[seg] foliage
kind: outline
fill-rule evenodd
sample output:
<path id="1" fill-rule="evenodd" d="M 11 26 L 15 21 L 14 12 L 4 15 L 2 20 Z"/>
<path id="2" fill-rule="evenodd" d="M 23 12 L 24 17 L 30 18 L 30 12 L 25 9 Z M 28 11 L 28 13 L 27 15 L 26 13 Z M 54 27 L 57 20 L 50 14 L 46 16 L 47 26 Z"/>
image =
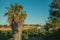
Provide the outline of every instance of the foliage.
<path id="1" fill-rule="evenodd" d="M 48 22 L 46 23 L 45 28 L 46 29 L 45 31 L 41 31 L 37 29 L 31 29 L 31 30 L 23 30 L 23 32 L 22 32 L 22 39 L 29 40 L 29 37 L 34 38 L 35 39 L 37 37 L 37 38 L 40 38 L 44 40 L 60 40 L 60 0 L 53 0 L 53 2 L 51 3 L 51 5 L 50 5 L 50 10 L 49 11 L 50 14 L 49 14 Z M 10 22 L 12 22 L 10 19 L 10 18 L 15 19 L 17 17 L 17 20 L 18 18 L 22 17 L 24 20 L 26 15 L 27 15 L 25 14 L 26 12 L 23 12 L 21 11 L 23 8 L 21 5 L 19 6 L 16 3 L 15 6 L 14 5 L 11 5 L 12 8 L 11 8 L 11 10 L 10 10 L 5 14 L 5 16 L 8 15 L 9 18 L 8 19 L 10 20 Z M 6 40 L 10 38 L 12 38 L 12 32 L 11 31 L 0 31 L 0 40 Z M 22 14 L 18 16 L 17 16 L 18 14 L 17 13 L 19 13 L 21 11 Z M 40 26 L 38 24 L 34 26 Z M 13 15 L 14 15 L 14 18 L 13 18 Z M 52 29 L 51 31 L 50 29 Z M 17 11 L 17 10 L 19 10 Z M 15 13 L 13 14 L 13 13 Z M 0 26 L 2 26 L 0 25 Z M 58 28 L 56 29 L 56 28 Z M 8 9 L 9 9 L 9 8 Z M 21 10 L 20 9 L 21 9 Z M 16 21 L 16 20 L 15 20 Z M 5 25 L 4 25 L 5 26 Z M 31 25 L 32 26 L 32 25 Z M 46 31 L 47 30 L 47 31 Z"/>
<path id="2" fill-rule="evenodd" d="M 50 6 L 49 15 L 48 21 L 46 25 L 47 27 L 45 28 L 49 30 L 51 28 L 53 30 L 59 29 L 60 27 L 60 1 L 58 0 L 53 0 L 53 1 Z"/>
<path id="3" fill-rule="evenodd" d="M 9 31 L 0 31 L 0 40 L 9 40 L 7 39 L 12 38 L 12 34 L 11 31 L 7 30 Z"/>
<path id="4" fill-rule="evenodd" d="M 8 25 L 0 25 L 0 27 L 8 27 Z"/>
<path id="5" fill-rule="evenodd" d="M 42 31 L 35 29 L 30 29 L 32 30 L 23 30 L 22 35 L 22 39 L 26 40 L 30 40 L 29 39 L 30 36 L 32 40 L 33 37 L 34 39 L 37 38 L 37 39 L 40 38 L 44 40 L 60 40 L 60 29 L 59 29 L 55 31 L 53 31 L 53 30 L 49 32 L 48 31 L 44 31 L 40 32 Z M 0 40 L 9 40 L 7 39 L 12 38 L 12 32 L 10 31 L 0 31 Z"/>
<path id="6" fill-rule="evenodd" d="M 21 40 L 21 35 L 22 35 L 22 28 L 23 28 L 23 23 L 26 18 L 27 15 L 26 15 L 26 12 L 24 11 L 23 6 L 16 3 L 16 4 L 11 4 L 11 6 L 9 8 L 7 8 L 9 10 L 5 14 L 4 16 L 7 16 L 8 17 L 9 25 L 11 27 L 12 30 L 12 33 L 14 36 L 13 37 L 14 40 L 16 38 L 16 40 L 19 38 L 19 40 Z M 17 33 L 18 35 L 14 35 L 15 34 Z M 19 36 L 18 36 L 19 35 Z"/>
<path id="7" fill-rule="evenodd" d="M 60 30 L 59 32 L 60 28 L 60 0 L 53 0 L 52 4 L 51 2 L 49 13 L 49 17 L 47 22 L 45 26 L 45 28 L 47 31 L 46 35 L 47 34 L 45 37 L 46 40 L 60 40 Z"/>
<path id="8" fill-rule="evenodd" d="M 44 39 L 47 40 L 60 40 L 60 29 L 56 30 L 52 30 L 51 32 L 48 32 Z"/>
<path id="9" fill-rule="evenodd" d="M 41 32 L 40 30 L 36 29 L 33 29 L 29 30 L 25 30 L 23 31 L 23 35 L 21 36 L 25 37 L 26 40 L 26 36 L 28 40 L 29 40 L 29 38 L 30 36 L 32 40 L 32 38 L 37 38 L 41 37 L 43 40 L 45 35 L 46 35 L 45 32 Z"/>

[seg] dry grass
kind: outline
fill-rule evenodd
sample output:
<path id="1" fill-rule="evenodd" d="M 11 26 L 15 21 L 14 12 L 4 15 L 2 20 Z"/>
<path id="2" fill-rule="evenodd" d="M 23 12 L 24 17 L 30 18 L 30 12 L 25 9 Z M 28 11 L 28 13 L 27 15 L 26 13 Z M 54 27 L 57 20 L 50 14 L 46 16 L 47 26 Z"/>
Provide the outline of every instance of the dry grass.
<path id="1" fill-rule="evenodd" d="M 24 26 L 23 29 L 24 30 L 36 28 L 36 26 Z M 11 29 L 10 27 L 5 28 L 7 27 L 1 27 L 0 30 L 4 31 L 8 30 L 12 30 Z"/>
<path id="2" fill-rule="evenodd" d="M 4 31 L 9 30 L 11 30 L 11 28 L 1 27 L 0 30 Z"/>
<path id="3" fill-rule="evenodd" d="M 23 29 L 24 30 L 36 28 L 36 26 L 24 26 Z"/>

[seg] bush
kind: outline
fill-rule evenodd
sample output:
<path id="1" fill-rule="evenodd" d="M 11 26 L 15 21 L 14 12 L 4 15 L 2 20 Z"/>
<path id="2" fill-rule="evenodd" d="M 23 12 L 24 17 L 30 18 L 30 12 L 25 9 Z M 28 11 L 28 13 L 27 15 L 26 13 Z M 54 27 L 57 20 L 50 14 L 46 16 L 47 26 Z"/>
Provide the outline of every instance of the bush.
<path id="1" fill-rule="evenodd" d="M 11 31 L 7 30 L 9 31 L 0 31 L 0 40 L 9 40 L 7 39 L 12 37 L 12 35 Z"/>

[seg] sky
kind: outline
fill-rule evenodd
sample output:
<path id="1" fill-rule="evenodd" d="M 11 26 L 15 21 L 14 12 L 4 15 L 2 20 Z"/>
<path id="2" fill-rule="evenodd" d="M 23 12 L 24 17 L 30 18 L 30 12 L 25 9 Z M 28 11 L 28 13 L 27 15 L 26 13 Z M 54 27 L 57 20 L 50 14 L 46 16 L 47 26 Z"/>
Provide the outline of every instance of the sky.
<path id="1" fill-rule="evenodd" d="M 3 24 L 8 24 L 7 16 L 6 18 L 4 15 L 8 10 L 4 8 L 9 7 L 10 7 L 10 4 L 15 4 L 16 3 L 21 4 L 24 8 L 25 12 L 26 10 L 27 16 L 25 20 L 24 24 L 37 24 L 44 25 L 45 24 L 47 19 L 48 19 L 49 15 L 49 5 L 51 4 L 52 0 L 0 0 L 0 24 L 5 25 Z"/>

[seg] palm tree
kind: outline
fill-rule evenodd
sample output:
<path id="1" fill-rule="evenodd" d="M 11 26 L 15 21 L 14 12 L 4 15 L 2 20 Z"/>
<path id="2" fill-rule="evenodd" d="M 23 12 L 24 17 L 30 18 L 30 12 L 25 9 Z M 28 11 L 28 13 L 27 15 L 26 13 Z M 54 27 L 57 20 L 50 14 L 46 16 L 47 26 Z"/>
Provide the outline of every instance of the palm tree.
<path id="1" fill-rule="evenodd" d="M 23 6 L 16 4 L 15 5 L 11 4 L 11 8 L 7 8 L 8 10 L 8 12 L 4 14 L 6 15 L 4 16 L 8 16 L 8 20 L 11 27 L 13 36 L 13 40 L 21 40 L 22 35 L 23 23 L 26 18 L 26 12 L 23 11 Z"/>

